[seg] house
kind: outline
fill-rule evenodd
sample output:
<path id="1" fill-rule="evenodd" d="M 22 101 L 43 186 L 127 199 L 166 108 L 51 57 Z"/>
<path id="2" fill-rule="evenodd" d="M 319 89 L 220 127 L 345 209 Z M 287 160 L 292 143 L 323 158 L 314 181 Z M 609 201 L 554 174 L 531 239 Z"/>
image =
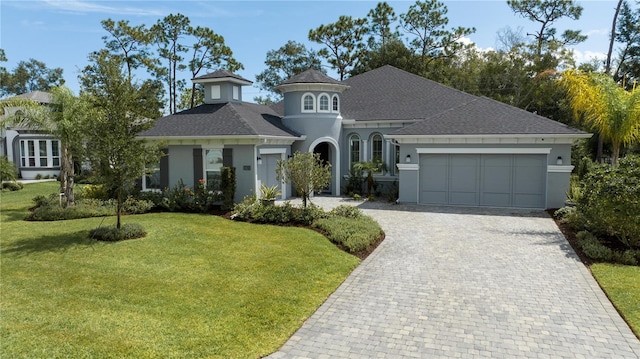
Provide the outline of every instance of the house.
<path id="1" fill-rule="evenodd" d="M 60 165 L 61 161 L 60 156 L 60 141 L 45 131 L 17 125 L 17 126 L 2 127 L 0 130 L 0 156 L 7 156 L 8 161 L 16 164 L 19 173 L 19 177 L 23 179 L 34 179 L 38 176 L 58 176 L 60 172 Z M 52 101 L 52 97 L 50 93 L 41 91 L 36 91 L 19 95 L 14 97 L 20 99 L 28 99 L 34 101 L 43 106 L 48 106 Z M 4 107 L 4 113 L 0 117 L 14 115 L 20 113 L 21 107 Z"/>
<path id="2" fill-rule="evenodd" d="M 321 158 L 331 163 L 332 181 L 325 193 L 336 196 L 341 195 L 353 164 L 360 161 L 383 161 L 389 169 L 374 176 L 381 185 L 398 187 L 398 201 L 417 204 L 536 208 L 557 208 L 563 205 L 571 171 L 571 146 L 575 140 L 592 136 L 566 125 L 490 99 L 471 95 L 390 66 L 385 66 L 338 82 L 316 70 L 309 70 L 287 80 L 277 87 L 285 100 L 271 107 L 242 101 L 242 88 L 252 82 L 225 71 L 218 71 L 192 79 L 205 88 L 205 104 L 197 107 L 158 119 L 154 127 L 140 134 L 141 138 L 167 144 L 159 168 L 159 187 L 174 186 L 181 180 L 189 185 L 216 175 L 222 166 L 236 167 L 237 185 L 236 201 L 251 193 L 259 193 L 260 184 L 280 186 L 283 199 L 292 195 L 291 187 L 276 180 L 275 169 L 277 160 L 286 159 L 296 151 L 319 153 Z"/>

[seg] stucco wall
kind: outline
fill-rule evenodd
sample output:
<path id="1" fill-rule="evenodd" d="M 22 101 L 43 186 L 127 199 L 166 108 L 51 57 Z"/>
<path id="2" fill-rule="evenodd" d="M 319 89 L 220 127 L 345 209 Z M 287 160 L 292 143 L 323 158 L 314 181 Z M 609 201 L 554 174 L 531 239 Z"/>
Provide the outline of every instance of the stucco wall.
<path id="1" fill-rule="evenodd" d="M 169 187 L 173 187 L 178 184 L 181 179 L 185 185 L 191 187 L 194 182 L 194 173 L 193 148 L 199 148 L 199 146 L 169 146 Z M 204 166 L 201 163 L 200 166 Z"/>

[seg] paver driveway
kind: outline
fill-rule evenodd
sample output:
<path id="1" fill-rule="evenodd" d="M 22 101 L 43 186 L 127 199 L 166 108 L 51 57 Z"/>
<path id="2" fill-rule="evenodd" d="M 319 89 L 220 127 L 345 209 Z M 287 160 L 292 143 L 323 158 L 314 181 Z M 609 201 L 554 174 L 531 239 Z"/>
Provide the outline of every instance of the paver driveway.
<path id="1" fill-rule="evenodd" d="M 456 357 L 602 358 L 640 358 L 640 342 L 621 318 L 546 213 L 541 211 L 482 209 L 461 209 L 395 205 L 374 202 L 363 204 L 361 208 L 378 220 L 387 234 L 386 240 L 349 277 L 272 358 L 411 358 Z M 325 207 L 337 206 L 339 199 L 318 198 L 313 201 Z"/>

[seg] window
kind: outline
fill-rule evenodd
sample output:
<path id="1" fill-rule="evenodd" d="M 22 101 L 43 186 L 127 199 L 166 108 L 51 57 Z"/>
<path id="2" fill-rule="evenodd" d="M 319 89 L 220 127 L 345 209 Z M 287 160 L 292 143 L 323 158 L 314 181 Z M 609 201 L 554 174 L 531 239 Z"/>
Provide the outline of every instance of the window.
<path id="1" fill-rule="evenodd" d="M 311 112 L 315 111 L 315 99 L 313 95 L 311 94 L 304 94 L 302 100 L 302 112 Z"/>
<path id="2" fill-rule="evenodd" d="M 378 134 L 374 134 L 371 139 L 372 153 L 372 155 L 371 160 L 374 162 L 382 162 L 383 160 L 383 144 L 382 135 Z"/>
<path id="3" fill-rule="evenodd" d="M 148 164 L 145 171 L 143 178 L 142 185 L 142 191 L 157 191 L 161 190 L 160 181 L 160 164 L 158 163 Z"/>
<path id="4" fill-rule="evenodd" d="M 360 161 L 360 139 L 358 135 L 353 135 L 349 137 L 349 166 L 350 168 L 354 165 L 353 164 Z"/>
<path id="5" fill-rule="evenodd" d="M 212 85 L 211 88 L 211 98 L 214 99 L 220 99 L 221 97 L 221 93 L 220 86 L 218 85 Z"/>
<path id="6" fill-rule="evenodd" d="M 221 170 L 223 166 L 223 149 L 206 149 L 204 161 L 205 161 L 204 170 L 205 180 L 209 183 L 215 183 L 219 181 Z"/>
<path id="7" fill-rule="evenodd" d="M 20 161 L 21 167 L 60 167 L 60 145 L 58 140 L 20 140 Z"/>
<path id="8" fill-rule="evenodd" d="M 339 112 L 339 100 L 337 95 L 334 95 L 332 99 L 332 111 L 335 112 Z"/>
<path id="9" fill-rule="evenodd" d="M 239 100 L 239 86 L 233 86 L 233 99 L 235 100 Z"/>
<path id="10" fill-rule="evenodd" d="M 329 96 L 325 94 L 321 94 L 319 98 L 319 111 L 325 112 L 329 112 Z"/>

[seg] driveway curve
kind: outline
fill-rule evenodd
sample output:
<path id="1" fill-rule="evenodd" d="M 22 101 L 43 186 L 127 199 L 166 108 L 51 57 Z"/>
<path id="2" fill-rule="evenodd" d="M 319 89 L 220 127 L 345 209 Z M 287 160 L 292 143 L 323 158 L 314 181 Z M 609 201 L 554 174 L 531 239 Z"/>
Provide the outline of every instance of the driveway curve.
<path id="1" fill-rule="evenodd" d="M 378 221 L 386 232 L 386 239 L 347 279 L 283 346 L 268 358 L 522 358 L 640 358 L 640 342 L 620 316 L 576 255 L 551 218 L 543 211 L 433 207 L 366 202 L 358 206 Z M 329 209 L 339 204 L 358 204 L 345 199 L 318 197 L 313 202 Z"/>

